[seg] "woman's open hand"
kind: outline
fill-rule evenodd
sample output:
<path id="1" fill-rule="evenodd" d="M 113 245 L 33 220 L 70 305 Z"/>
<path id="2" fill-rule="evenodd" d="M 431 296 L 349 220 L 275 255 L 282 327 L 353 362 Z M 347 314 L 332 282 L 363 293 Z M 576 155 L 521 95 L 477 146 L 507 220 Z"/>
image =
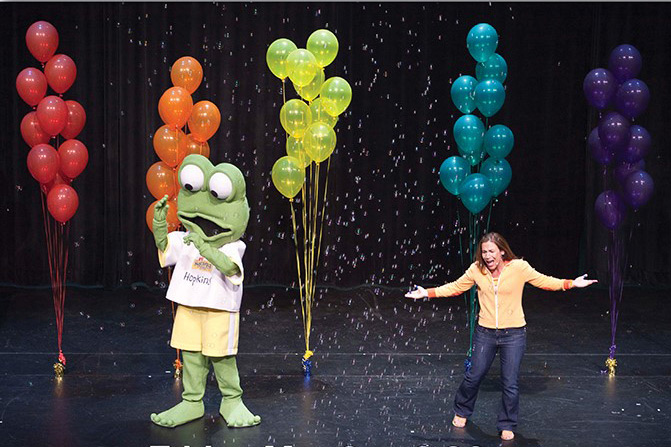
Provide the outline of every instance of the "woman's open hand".
<path id="1" fill-rule="evenodd" d="M 406 293 L 405 296 L 406 298 L 415 299 L 427 298 L 428 294 L 427 290 L 420 286 L 416 286 L 418 287 L 413 291 Z"/>
<path id="2" fill-rule="evenodd" d="M 595 280 L 587 279 L 586 280 L 587 274 L 583 274 L 585 275 L 580 276 L 573 280 L 573 286 L 579 288 L 583 288 L 588 286 L 599 281 Z"/>

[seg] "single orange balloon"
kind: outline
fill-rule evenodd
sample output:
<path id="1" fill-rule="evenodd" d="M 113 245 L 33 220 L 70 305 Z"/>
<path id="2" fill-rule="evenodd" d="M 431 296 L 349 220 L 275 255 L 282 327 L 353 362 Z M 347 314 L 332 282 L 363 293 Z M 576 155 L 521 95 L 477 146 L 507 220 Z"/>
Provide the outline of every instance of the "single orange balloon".
<path id="1" fill-rule="evenodd" d="M 186 135 L 182 130 L 167 125 L 158 128 L 153 137 L 153 146 L 156 153 L 163 162 L 173 168 L 178 165 L 185 156 Z"/>
<path id="2" fill-rule="evenodd" d="M 194 105 L 188 122 L 191 133 L 196 141 L 204 142 L 210 139 L 215 134 L 219 127 L 221 120 L 221 116 L 219 110 L 216 105 L 209 101 L 200 101 Z"/>
<path id="3" fill-rule="evenodd" d="M 177 201 L 174 199 L 167 201 L 168 207 L 168 213 L 166 218 L 168 226 L 168 232 L 175 231 L 179 228 L 181 223 L 178 218 L 177 213 Z M 155 206 L 159 200 L 156 200 L 149 206 L 146 212 L 146 222 L 151 232 L 153 232 L 153 219 L 155 210 Z"/>
<path id="4" fill-rule="evenodd" d="M 158 200 L 167 194 L 171 199 L 177 193 L 177 186 L 175 170 L 163 162 L 156 162 L 148 170 L 146 176 L 146 183 L 151 194 Z"/>
<path id="5" fill-rule="evenodd" d="M 202 155 L 208 159 L 210 155 L 210 148 L 208 142 L 201 142 L 195 139 L 192 134 L 186 135 L 185 152 L 185 156 L 191 154 L 197 154 Z M 184 159 L 182 158 L 179 163 Z"/>
<path id="6" fill-rule="evenodd" d="M 193 94 L 203 80 L 203 73 L 201 64 L 194 58 L 189 56 L 185 56 L 178 59 L 172 66 L 170 74 L 173 85 L 185 88 L 190 94 Z"/>
<path id="7" fill-rule="evenodd" d="M 171 87 L 161 96 L 158 107 L 160 116 L 163 122 L 173 127 L 181 128 L 185 125 L 189 118 L 193 107 L 193 102 L 190 94 L 184 87 Z"/>

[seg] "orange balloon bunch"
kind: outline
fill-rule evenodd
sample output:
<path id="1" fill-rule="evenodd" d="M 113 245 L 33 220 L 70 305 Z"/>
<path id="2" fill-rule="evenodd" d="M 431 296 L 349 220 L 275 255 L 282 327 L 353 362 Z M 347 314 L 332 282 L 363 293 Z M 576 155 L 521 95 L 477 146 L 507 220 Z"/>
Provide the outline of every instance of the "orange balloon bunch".
<path id="1" fill-rule="evenodd" d="M 146 181 L 149 191 L 156 200 L 147 208 L 146 221 L 149 229 L 153 231 L 152 225 L 154 206 L 163 196 L 168 195 L 170 208 L 167 219 L 169 232 L 179 228 L 180 223 L 177 217 L 177 209 L 176 196 L 179 190 L 177 173 L 184 158 L 190 154 L 199 154 L 209 158 L 210 148 L 207 142 L 218 130 L 221 120 L 219 109 L 212 102 L 204 100 L 194 104 L 191 95 L 197 90 L 203 79 L 202 65 L 194 57 L 186 56 L 178 59 L 172 66 L 170 75 L 173 86 L 164 92 L 159 101 L 158 108 L 160 116 L 164 124 L 155 131 L 152 142 L 154 149 L 161 161 L 155 163 L 147 170 Z"/>

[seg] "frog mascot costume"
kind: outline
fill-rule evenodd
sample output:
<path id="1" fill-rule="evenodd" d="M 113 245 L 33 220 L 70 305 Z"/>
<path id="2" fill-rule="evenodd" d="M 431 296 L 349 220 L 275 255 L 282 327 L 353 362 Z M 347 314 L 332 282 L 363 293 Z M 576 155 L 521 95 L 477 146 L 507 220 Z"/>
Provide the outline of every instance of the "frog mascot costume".
<path id="1" fill-rule="evenodd" d="M 195 154 L 186 156 L 178 173 L 181 188 L 178 195 L 178 216 L 187 231 L 168 232 L 166 217 L 168 209 L 167 195 L 156 204 L 153 221 L 153 231 L 161 266 L 175 266 L 167 294 L 168 299 L 179 304 L 172 331 L 171 346 L 183 351 L 183 385 L 182 402 L 167 410 L 150 416 L 153 422 L 163 427 L 174 427 L 202 417 L 204 413 L 203 399 L 211 362 L 222 396 L 220 412 L 229 427 L 247 427 L 259 424 L 262 418 L 251 413 L 243 403 L 236 358 L 238 348 L 239 318 L 244 273 L 242 259 L 246 245 L 240 239 L 246 228 L 250 213 L 246 195 L 245 180 L 240 170 L 232 164 L 224 163 L 213 166 L 207 158 Z"/>

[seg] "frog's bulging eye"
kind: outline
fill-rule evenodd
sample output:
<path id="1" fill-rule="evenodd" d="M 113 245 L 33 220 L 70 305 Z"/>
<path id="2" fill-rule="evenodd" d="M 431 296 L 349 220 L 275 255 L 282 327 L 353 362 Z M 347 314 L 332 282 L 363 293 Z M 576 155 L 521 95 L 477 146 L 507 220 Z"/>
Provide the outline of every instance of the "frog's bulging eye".
<path id="1" fill-rule="evenodd" d="M 231 179 L 225 174 L 220 172 L 213 174 L 209 181 L 209 189 L 212 195 L 216 198 L 222 200 L 229 198 L 233 192 L 233 185 Z"/>
<path id="2" fill-rule="evenodd" d="M 179 180 L 183 188 L 189 191 L 194 192 L 199 191 L 202 189 L 204 182 L 204 173 L 198 166 L 194 165 L 187 165 L 182 168 L 180 172 L 180 176 Z"/>

